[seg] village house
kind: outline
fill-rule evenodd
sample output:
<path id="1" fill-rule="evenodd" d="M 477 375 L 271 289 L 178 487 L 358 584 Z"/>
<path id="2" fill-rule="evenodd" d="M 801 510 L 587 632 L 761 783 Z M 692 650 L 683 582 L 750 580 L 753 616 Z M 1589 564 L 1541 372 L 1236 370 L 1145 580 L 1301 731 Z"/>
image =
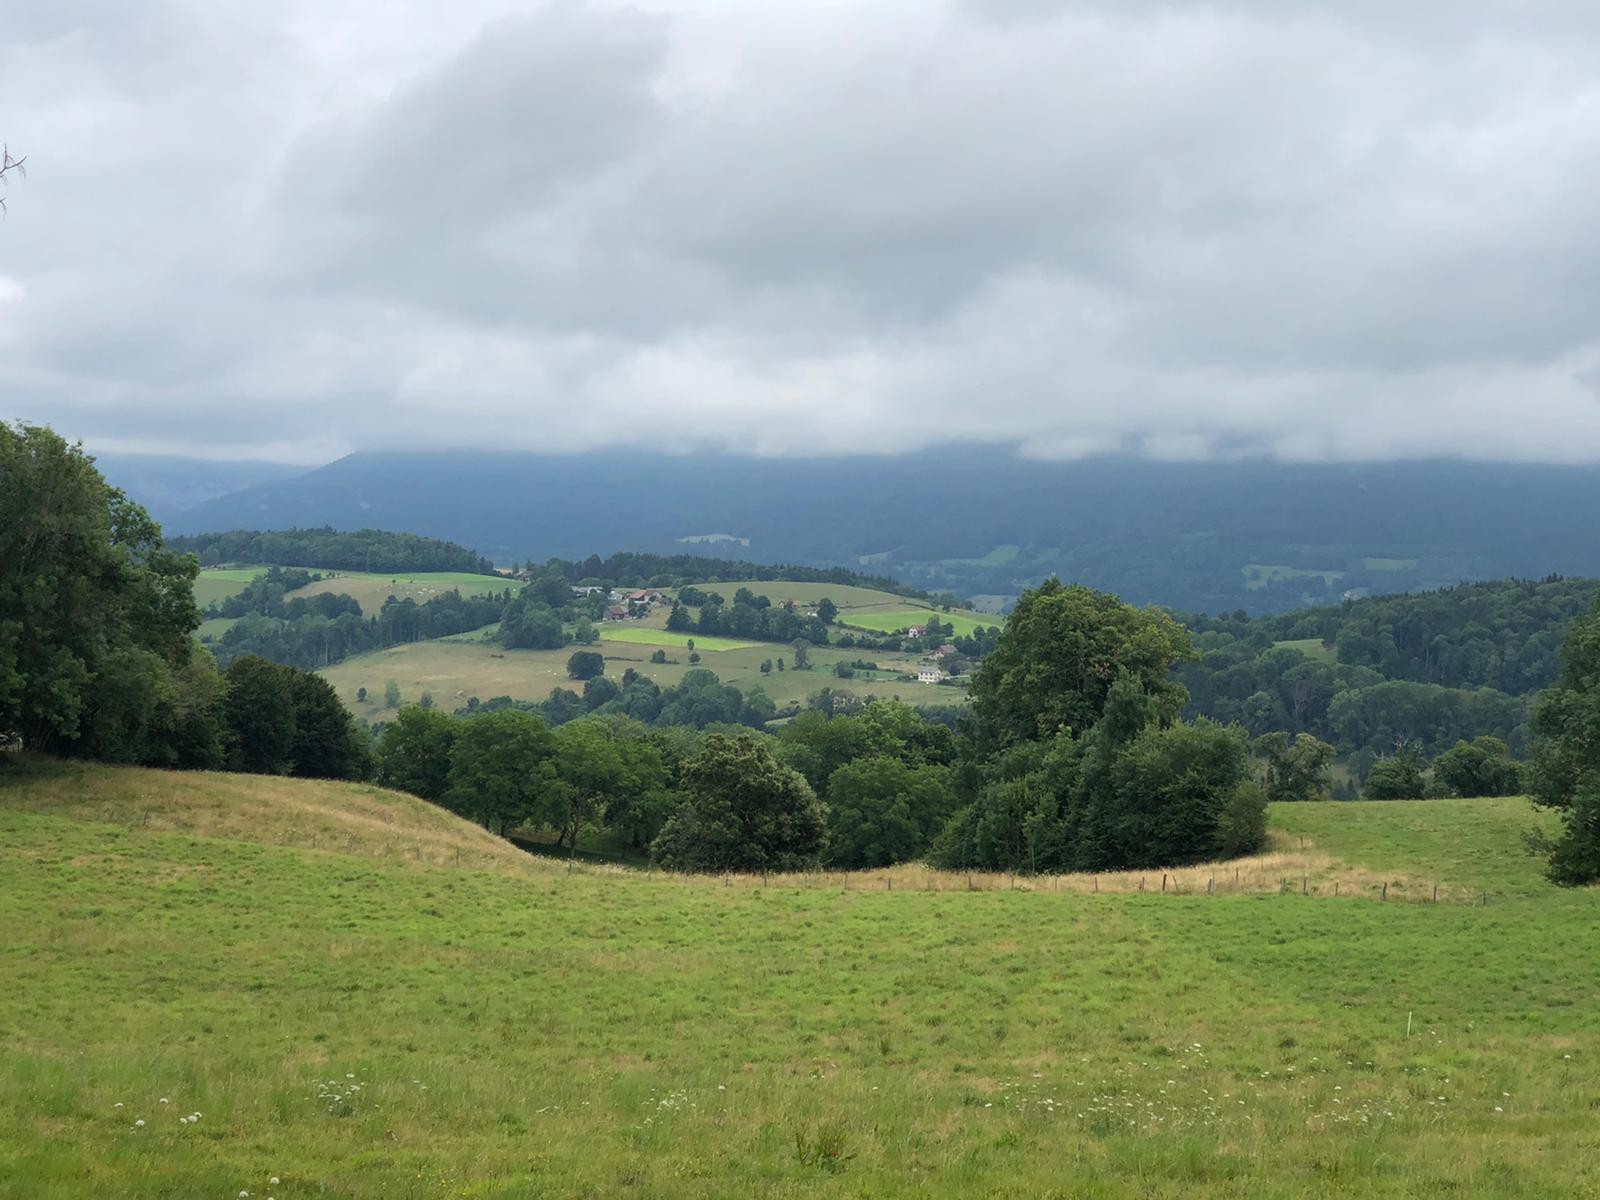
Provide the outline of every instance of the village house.
<path id="1" fill-rule="evenodd" d="M 606 608 L 603 617 L 604 620 L 611 621 L 622 620 L 628 617 L 628 611 L 625 607 L 617 605 L 611 605 Z"/>
<path id="2" fill-rule="evenodd" d="M 913 638 L 920 638 L 926 633 L 926 626 L 910 626 L 907 631 L 907 636 Z"/>
<path id="3" fill-rule="evenodd" d="M 929 663 L 919 666 L 917 675 L 918 683 L 937 684 L 945 678 L 945 673 L 938 665 Z"/>
<path id="4" fill-rule="evenodd" d="M 935 650 L 931 652 L 931 656 L 936 659 L 942 659 L 955 654 L 957 650 L 953 643 L 944 643 Z"/>
<path id="5" fill-rule="evenodd" d="M 645 604 L 657 604 L 662 602 L 662 593 L 654 589 L 646 589 L 631 593 L 628 598 L 630 602 Z"/>

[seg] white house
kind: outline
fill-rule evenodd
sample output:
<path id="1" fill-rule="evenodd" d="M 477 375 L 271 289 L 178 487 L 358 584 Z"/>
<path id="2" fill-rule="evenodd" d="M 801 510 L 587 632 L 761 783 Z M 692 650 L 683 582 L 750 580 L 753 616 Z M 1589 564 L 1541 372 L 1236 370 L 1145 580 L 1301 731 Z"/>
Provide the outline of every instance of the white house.
<path id="1" fill-rule="evenodd" d="M 911 626 L 906 631 L 908 637 L 919 638 L 924 635 L 926 626 Z"/>
<path id="2" fill-rule="evenodd" d="M 937 684 L 945 678 L 945 672 L 938 666 L 934 664 L 924 664 L 918 667 L 917 679 L 921 683 Z"/>

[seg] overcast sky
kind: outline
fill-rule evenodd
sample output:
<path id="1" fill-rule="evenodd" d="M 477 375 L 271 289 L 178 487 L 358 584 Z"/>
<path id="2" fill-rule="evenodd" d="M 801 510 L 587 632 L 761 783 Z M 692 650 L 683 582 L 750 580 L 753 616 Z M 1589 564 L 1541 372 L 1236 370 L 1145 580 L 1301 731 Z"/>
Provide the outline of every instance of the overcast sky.
<path id="1" fill-rule="evenodd" d="M 28 159 L 28 178 L 7 182 L 0 248 L 0 409 L 111 449 L 318 462 L 361 448 L 467 446 L 571 449 L 620 444 L 778 454 L 878 452 L 981 439 L 1052 457 L 1123 448 L 1178 459 L 1257 452 L 1298 459 L 1460 454 L 1488 458 L 1600 461 L 1600 8 L 1590 0 L 1223 0 L 1213 3 L 1100 0 L 567 2 L 8 0 L 0 46 L 0 139 Z"/>

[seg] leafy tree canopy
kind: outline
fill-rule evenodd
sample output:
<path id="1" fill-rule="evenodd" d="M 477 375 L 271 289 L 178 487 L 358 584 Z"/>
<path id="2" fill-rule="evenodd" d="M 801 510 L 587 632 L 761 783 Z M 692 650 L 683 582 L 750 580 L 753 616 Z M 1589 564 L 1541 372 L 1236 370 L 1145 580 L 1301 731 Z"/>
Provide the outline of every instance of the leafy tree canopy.
<path id="1" fill-rule="evenodd" d="M 1113 596 L 1052 578 L 1036 589 L 1024 592 L 992 651 L 973 675 L 971 693 L 980 731 L 987 744 L 998 747 L 1020 740 L 1047 738 L 1061 730 L 1085 731 L 1099 719 L 1112 683 L 1121 672 L 1135 677 L 1147 692 L 1162 692 L 1177 698 L 1180 707 L 1186 692 L 1166 678 L 1172 665 L 1192 655 L 1188 633 L 1163 611 L 1135 609 Z"/>

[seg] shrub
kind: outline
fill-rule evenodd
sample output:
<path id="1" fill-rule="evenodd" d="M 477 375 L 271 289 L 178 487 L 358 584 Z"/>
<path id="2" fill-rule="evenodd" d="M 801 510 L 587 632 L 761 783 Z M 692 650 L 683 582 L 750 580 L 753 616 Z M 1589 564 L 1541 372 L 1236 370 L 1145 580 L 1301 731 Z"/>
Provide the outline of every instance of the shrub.
<path id="1" fill-rule="evenodd" d="M 567 674 L 575 680 L 589 680 L 604 674 L 604 659 L 601 653 L 593 651 L 577 651 L 570 656 L 567 665 Z"/>
<path id="2" fill-rule="evenodd" d="M 1243 856 L 1258 853 L 1265 847 L 1267 838 L 1267 798 L 1263 788 L 1253 781 L 1245 781 L 1236 787 L 1218 815 L 1217 826 L 1217 849 L 1220 856 L 1226 858 Z"/>

